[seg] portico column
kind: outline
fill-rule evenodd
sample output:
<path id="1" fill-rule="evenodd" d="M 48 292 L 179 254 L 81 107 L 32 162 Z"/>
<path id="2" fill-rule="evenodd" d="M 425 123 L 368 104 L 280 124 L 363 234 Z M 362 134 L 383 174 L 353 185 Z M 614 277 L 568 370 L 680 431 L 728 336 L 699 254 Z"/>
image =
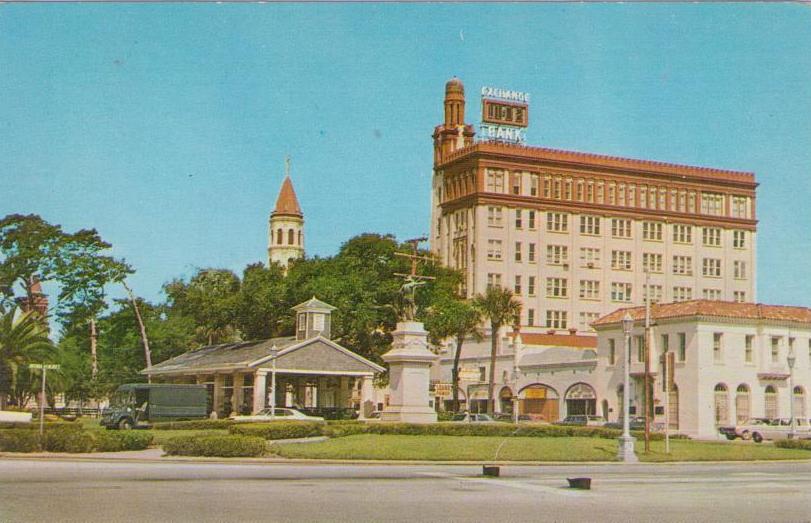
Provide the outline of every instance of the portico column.
<path id="1" fill-rule="evenodd" d="M 253 414 L 256 414 L 266 407 L 267 385 L 267 370 L 263 369 L 260 369 L 256 371 L 254 378 L 253 401 Z"/>
<path id="2" fill-rule="evenodd" d="M 372 376 L 361 376 L 360 400 L 359 419 L 367 419 L 368 417 L 374 409 L 374 402 L 373 397 L 374 393 Z"/>
<path id="3" fill-rule="evenodd" d="M 243 401 L 243 395 L 244 375 L 240 373 L 235 373 L 233 376 L 232 408 L 232 413 L 239 415 L 241 406 Z"/>
<path id="4" fill-rule="evenodd" d="M 222 410 L 224 406 L 224 386 L 225 376 L 222 374 L 215 374 L 214 379 L 213 405 L 213 409 L 217 414 L 219 416 L 223 414 Z"/>

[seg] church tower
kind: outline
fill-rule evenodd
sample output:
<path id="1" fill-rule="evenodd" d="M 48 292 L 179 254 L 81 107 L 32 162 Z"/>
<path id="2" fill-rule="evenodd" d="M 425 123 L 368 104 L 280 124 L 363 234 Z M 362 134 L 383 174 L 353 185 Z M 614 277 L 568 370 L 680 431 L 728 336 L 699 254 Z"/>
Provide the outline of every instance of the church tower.
<path id="1" fill-rule="evenodd" d="M 268 263 L 278 262 L 286 269 L 290 260 L 304 258 L 304 217 L 297 199 L 290 176 L 290 160 L 289 156 L 286 160 L 286 175 L 277 199 L 275 207 L 270 216 L 269 223 L 269 236 Z"/>

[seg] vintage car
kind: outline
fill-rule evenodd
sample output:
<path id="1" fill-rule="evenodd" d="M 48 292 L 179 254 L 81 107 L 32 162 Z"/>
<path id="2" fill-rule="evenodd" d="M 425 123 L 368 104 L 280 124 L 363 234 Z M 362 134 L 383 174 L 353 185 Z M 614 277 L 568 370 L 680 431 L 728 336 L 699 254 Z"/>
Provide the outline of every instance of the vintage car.
<path id="1" fill-rule="evenodd" d="M 776 419 L 760 418 L 754 418 L 741 425 L 720 427 L 719 432 L 725 436 L 729 441 L 738 438 L 745 440 L 751 439 L 757 443 L 767 440 L 776 440 L 789 438 L 792 431 L 791 418 Z M 808 418 L 797 418 L 794 427 L 794 433 L 796 438 L 806 438 L 811 437 L 811 426 Z"/>

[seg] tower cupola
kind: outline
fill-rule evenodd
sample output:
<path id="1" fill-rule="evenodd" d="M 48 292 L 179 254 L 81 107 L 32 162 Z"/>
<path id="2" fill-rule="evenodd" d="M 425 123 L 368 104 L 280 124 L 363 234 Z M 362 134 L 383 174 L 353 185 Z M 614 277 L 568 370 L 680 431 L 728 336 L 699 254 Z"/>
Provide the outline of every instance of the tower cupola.
<path id="1" fill-rule="evenodd" d="M 315 336 L 322 336 L 328 339 L 331 337 L 331 312 L 337 308 L 319 300 L 314 295 L 311 299 L 292 308 L 296 313 L 296 340 L 299 341 L 305 340 Z"/>

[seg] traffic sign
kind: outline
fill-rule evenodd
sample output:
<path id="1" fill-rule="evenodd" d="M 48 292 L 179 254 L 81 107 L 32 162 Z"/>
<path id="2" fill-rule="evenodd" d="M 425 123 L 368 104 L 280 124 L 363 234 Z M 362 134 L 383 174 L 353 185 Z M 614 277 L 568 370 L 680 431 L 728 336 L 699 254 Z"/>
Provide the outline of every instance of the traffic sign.
<path id="1" fill-rule="evenodd" d="M 35 369 L 56 370 L 60 369 L 61 366 L 58 364 L 29 364 L 29 368 Z"/>

